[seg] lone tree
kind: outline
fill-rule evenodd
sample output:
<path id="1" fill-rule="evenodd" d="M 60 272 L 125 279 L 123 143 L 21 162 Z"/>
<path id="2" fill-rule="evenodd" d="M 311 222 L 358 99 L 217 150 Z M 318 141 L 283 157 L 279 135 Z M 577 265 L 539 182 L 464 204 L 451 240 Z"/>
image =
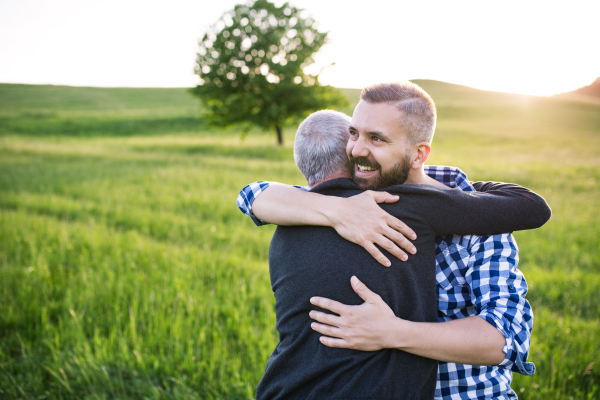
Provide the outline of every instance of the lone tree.
<path id="1" fill-rule="evenodd" d="M 282 126 L 299 120 L 310 112 L 329 107 L 346 107 L 349 100 L 338 90 L 329 86 L 320 86 L 318 76 L 304 73 L 305 67 L 313 63 L 312 57 L 327 40 L 327 33 L 318 31 L 312 18 L 304 15 L 303 11 L 286 3 L 279 7 L 265 0 L 256 0 L 245 5 L 238 5 L 209 28 L 199 44 L 196 72 L 200 77 L 200 84 L 191 91 L 202 100 L 205 111 L 205 118 L 211 124 L 223 127 L 237 125 L 247 130 L 253 126 L 269 130 L 275 128 L 279 145 L 283 143 Z"/>

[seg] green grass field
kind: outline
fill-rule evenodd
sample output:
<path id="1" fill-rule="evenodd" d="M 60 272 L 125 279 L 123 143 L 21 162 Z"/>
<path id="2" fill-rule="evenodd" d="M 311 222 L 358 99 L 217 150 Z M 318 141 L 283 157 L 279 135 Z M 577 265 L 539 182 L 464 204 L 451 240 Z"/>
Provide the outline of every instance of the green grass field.
<path id="1" fill-rule="evenodd" d="M 49 399 L 251 399 L 276 341 L 274 299 L 270 288 L 267 255 L 273 226 L 257 227 L 235 207 L 236 195 L 245 184 L 259 179 L 304 184 L 292 158 L 293 128 L 286 131 L 286 146 L 277 148 L 273 134 L 253 132 L 242 141 L 239 133 L 213 131 L 196 118 L 198 104 L 184 89 L 112 89 L 0 84 L 0 398 Z M 474 180 L 510 181 L 524 185 L 544 196 L 554 211 L 551 221 L 540 230 L 515 233 L 520 249 L 520 266 L 530 285 L 528 297 L 536 314 L 530 358 L 538 369 L 533 377 L 514 376 L 513 388 L 522 399 L 600 399 L 600 175 L 600 104 L 486 92 L 433 81 L 418 81 L 437 102 L 439 118 L 430 164 L 458 165 Z M 359 91 L 348 90 L 349 97 L 355 102 Z"/>

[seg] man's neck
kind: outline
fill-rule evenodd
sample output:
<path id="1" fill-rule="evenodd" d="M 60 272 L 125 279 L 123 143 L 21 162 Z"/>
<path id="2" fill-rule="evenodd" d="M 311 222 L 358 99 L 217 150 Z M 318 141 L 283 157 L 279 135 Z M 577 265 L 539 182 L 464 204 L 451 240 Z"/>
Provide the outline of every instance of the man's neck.
<path id="1" fill-rule="evenodd" d="M 333 179 L 342 178 L 352 178 L 351 174 L 348 172 L 349 173 L 334 174 L 321 181 L 317 182 L 309 187 L 311 189 L 319 185 L 320 184 Z"/>
<path id="2" fill-rule="evenodd" d="M 408 178 L 405 182 L 405 184 L 424 184 L 438 186 L 442 187 L 446 187 L 445 185 L 430 177 L 424 172 L 424 166 L 419 167 L 421 168 L 415 169 L 411 169 Z"/>

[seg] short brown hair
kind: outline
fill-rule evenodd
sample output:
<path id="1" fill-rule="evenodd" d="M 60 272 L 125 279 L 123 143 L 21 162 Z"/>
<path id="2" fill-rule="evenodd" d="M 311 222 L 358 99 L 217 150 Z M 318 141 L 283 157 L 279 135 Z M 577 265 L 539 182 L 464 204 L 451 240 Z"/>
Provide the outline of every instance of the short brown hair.
<path id="1" fill-rule="evenodd" d="M 419 86 L 409 81 L 399 81 L 401 82 L 383 83 L 371 85 L 364 88 L 361 93 L 361 100 L 373 103 L 393 103 L 403 115 L 401 121 L 402 127 L 408 132 L 408 140 L 413 143 L 426 142 L 431 143 L 434 134 L 436 123 L 436 110 L 434 102 L 430 96 Z"/>

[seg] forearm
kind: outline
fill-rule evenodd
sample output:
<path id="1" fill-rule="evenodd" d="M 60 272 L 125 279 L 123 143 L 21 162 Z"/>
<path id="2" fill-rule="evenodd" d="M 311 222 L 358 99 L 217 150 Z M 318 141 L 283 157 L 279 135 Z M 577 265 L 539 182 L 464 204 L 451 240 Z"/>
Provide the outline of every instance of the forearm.
<path id="1" fill-rule="evenodd" d="M 323 195 L 315 193 L 302 191 L 292 186 L 276 183 L 271 183 L 268 188 L 261 193 L 252 204 L 252 212 L 258 218 L 269 223 L 279 225 L 303 225 L 332 226 L 332 222 L 327 215 L 327 211 L 335 208 L 342 199 L 336 197 Z"/>
<path id="2" fill-rule="evenodd" d="M 502 362 L 506 356 L 502 350 L 506 342 L 504 336 L 493 326 L 481 318 L 475 316 L 446 322 L 434 323 L 420 323 L 403 320 L 396 318 L 390 331 L 390 343 L 384 347 L 396 348 L 417 355 L 442 361 L 474 365 L 496 365 Z"/>
<path id="3" fill-rule="evenodd" d="M 506 232 L 515 230 L 534 229 L 541 227 L 551 218 L 551 209 L 543 197 L 528 189 L 515 184 L 498 182 L 472 182 L 473 187 L 479 192 L 498 195 L 513 203 L 512 210 L 517 210 L 521 212 L 521 222 L 523 228 L 506 230 Z"/>
<path id="4" fill-rule="evenodd" d="M 315 310 L 311 311 L 309 315 L 315 321 L 311 325 L 312 329 L 322 334 L 320 341 L 325 345 L 331 347 L 347 348 L 364 351 L 374 351 L 386 348 L 393 348 L 436 360 L 475 365 L 498 365 L 506 359 L 503 350 L 506 343 L 505 336 L 487 321 L 477 316 L 437 323 L 412 322 L 398 318 L 380 296 L 370 290 L 354 276 L 351 279 L 352 289 L 366 302 L 356 306 L 345 305 L 334 300 L 318 297 L 311 298 L 311 304 L 334 313 L 330 314 Z"/>
<path id="5" fill-rule="evenodd" d="M 434 229 L 438 236 L 445 236 L 449 234 L 465 235 L 469 234 L 482 235 L 489 235 L 520 230 L 537 228 L 545 223 L 550 217 L 551 213 L 550 209 L 542 198 L 527 190 L 517 185 L 507 184 L 496 184 L 493 188 L 485 192 L 465 192 L 458 190 L 437 191 L 436 196 L 423 200 L 437 206 L 428 207 L 427 220 Z M 444 208 L 452 212 L 443 212 Z"/>

